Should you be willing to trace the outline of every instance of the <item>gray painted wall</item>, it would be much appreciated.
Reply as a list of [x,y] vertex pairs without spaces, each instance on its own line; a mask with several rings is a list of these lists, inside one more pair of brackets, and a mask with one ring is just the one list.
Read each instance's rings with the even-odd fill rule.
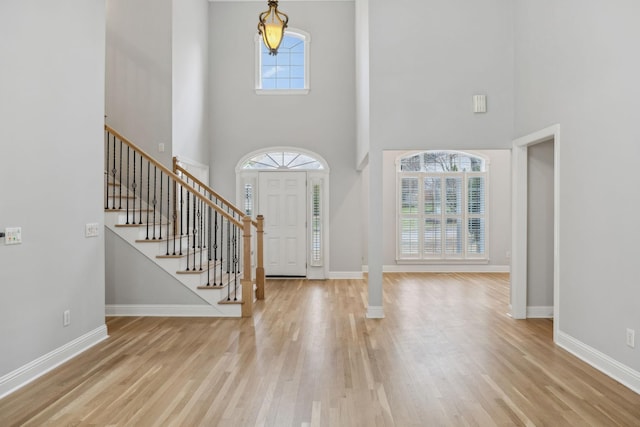
[[640,108],[640,56],[634,55],[640,35],[637,19],[640,14],[640,3],[630,0],[607,2],[568,0],[547,0],[531,1],[517,0],[516,4],[516,135],[525,135],[556,123],[560,124],[561,140],[558,172],[560,181],[560,261],[559,330],[635,370],[640,371],[640,345],[633,350],[625,345],[625,329],[632,328],[640,332],[640,287],[638,283],[637,258],[640,233],[636,226],[640,194],[637,190],[637,160],[640,156],[640,129],[636,115]]
[[306,95],[282,96],[257,95],[254,90],[255,62],[255,43],[257,15],[267,7],[263,2],[214,2],[210,4],[211,128],[212,149],[211,168],[212,185],[225,197],[235,200],[235,165],[245,154],[258,149],[274,146],[294,146],[314,151],[326,159],[331,169],[330,208],[330,270],[334,272],[361,271],[360,198],[361,189],[360,178],[354,167],[356,163],[354,26],[354,2],[314,2],[281,3],[282,10],[290,15],[290,27],[310,32],[310,93]]
[[147,305],[151,304],[186,305],[206,304],[206,302],[196,295],[127,242],[110,230],[105,229],[106,251],[106,304],[110,305],[139,304]]
[[[0,228],[22,226],[23,244],[7,247],[0,238],[0,286],[2,294],[0,301],[0,377],[104,325],[104,237],[84,238],[85,223],[103,223],[103,155],[105,8],[103,0],[63,0],[52,2],[45,0],[5,0],[0,3],[0,55],[2,62],[0,69],[0,140],[3,164],[0,170]],[[63,310],[71,310],[71,324],[67,328],[62,325]]]
[[[464,0],[442,1],[402,0],[390,2],[369,2],[371,35],[370,46],[371,145],[375,149],[477,149],[510,148],[513,132],[514,83],[513,24],[514,5],[511,0]],[[473,94],[486,94],[488,98],[488,114],[474,114],[472,110],[472,98]]]
[[172,153],[208,165],[209,159],[208,123],[208,36],[208,0],[173,0],[172,20]]
[[553,307],[554,227],[554,146],[553,141],[547,141],[528,147],[528,189],[527,258],[527,306]]
[[[171,165],[172,147],[172,0],[107,0],[106,49],[106,123],[167,166]],[[165,151],[161,153],[158,148],[159,143],[165,144]]]

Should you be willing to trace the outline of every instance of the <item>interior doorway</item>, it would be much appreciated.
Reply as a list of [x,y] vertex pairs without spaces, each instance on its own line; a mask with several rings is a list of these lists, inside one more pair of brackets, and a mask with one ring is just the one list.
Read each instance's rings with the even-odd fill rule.
[[550,139],[528,147],[528,164],[527,255],[527,318],[553,318],[553,253],[554,230],[553,222],[554,200],[554,140]]
[[553,302],[554,340],[557,335],[561,315],[559,307],[560,283],[559,277],[560,265],[559,203],[560,187],[560,125],[554,125],[539,131],[514,140],[512,147],[512,228],[511,299],[511,316],[517,319],[527,318],[527,299],[529,283],[528,279],[529,261],[529,240],[528,228],[530,212],[529,207],[529,147],[542,143],[548,143],[553,144],[553,250]]

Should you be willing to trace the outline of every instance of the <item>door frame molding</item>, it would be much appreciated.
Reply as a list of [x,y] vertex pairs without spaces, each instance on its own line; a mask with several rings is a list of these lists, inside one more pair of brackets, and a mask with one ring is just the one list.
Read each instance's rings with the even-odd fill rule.
[[560,275],[560,142],[560,125],[556,124],[516,139],[512,143],[512,249],[511,272],[511,316],[516,319],[525,319],[527,315],[527,253],[528,243],[527,234],[528,212],[528,147],[551,140],[554,144],[554,257],[553,277],[554,301],[554,341],[559,329],[560,315],[559,303]]
[[[251,184],[253,189],[253,202],[254,212],[258,212],[259,206],[259,183],[258,174],[262,172],[284,172],[289,171],[306,172],[307,183],[306,190],[306,262],[307,266],[306,273],[307,278],[313,280],[323,280],[329,278],[330,264],[330,243],[329,239],[330,233],[330,167],[324,158],[315,152],[303,148],[288,146],[273,146],[253,151],[243,156],[236,165],[236,204],[244,210],[244,188],[246,184]],[[302,168],[286,169],[244,169],[245,164],[252,158],[261,154],[270,153],[279,151],[300,153],[316,159],[322,165],[322,169],[306,169]],[[312,199],[312,189],[311,182],[320,182],[322,190],[321,200],[322,222],[322,263],[318,265],[312,265],[311,260],[311,219],[312,211],[311,207]]]

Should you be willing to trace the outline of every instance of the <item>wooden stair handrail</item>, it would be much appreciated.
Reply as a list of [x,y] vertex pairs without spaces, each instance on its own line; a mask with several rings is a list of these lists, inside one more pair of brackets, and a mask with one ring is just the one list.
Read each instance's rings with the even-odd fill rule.
[[[107,125],[104,126],[105,130],[116,137],[139,153],[143,157],[156,167],[169,176],[175,181],[186,188],[192,187],[189,184],[176,174],[148,154],[138,146]],[[239,221],[200,193],[195,190],[191,192],[207,205],[215,210],[222,215],[232,223],[241,229],[243,228],[243,223]]]
[[[174,173],[178,171],[184,174],[195,183],[204,189],[223,203],[227,205],[243,219],[246,215],[241,209],[237,207],[211,188],[206,184],[201,181],[180,165],[178,159],[175,155],[173,158],[173,165]],[[257,228],[258,224],[257,221],[252,220],[251,222],[253,226]]]

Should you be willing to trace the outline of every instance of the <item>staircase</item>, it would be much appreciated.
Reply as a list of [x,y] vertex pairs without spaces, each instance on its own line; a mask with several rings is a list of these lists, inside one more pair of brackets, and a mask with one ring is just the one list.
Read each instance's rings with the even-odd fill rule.
[[[263,217],[254,221],[206,185],[194,177],[174,159],[172,171],[168,169],[130,141],[109,127],[105,125],[105,226],[173,277],[183,286],[200,297],[207,304],[200,312],[207,316],[220,317],[251,317],[255,299],[264,299],[264,272],[262,256]],[[252,269],[252,239],[256,248],[256,266]]]

